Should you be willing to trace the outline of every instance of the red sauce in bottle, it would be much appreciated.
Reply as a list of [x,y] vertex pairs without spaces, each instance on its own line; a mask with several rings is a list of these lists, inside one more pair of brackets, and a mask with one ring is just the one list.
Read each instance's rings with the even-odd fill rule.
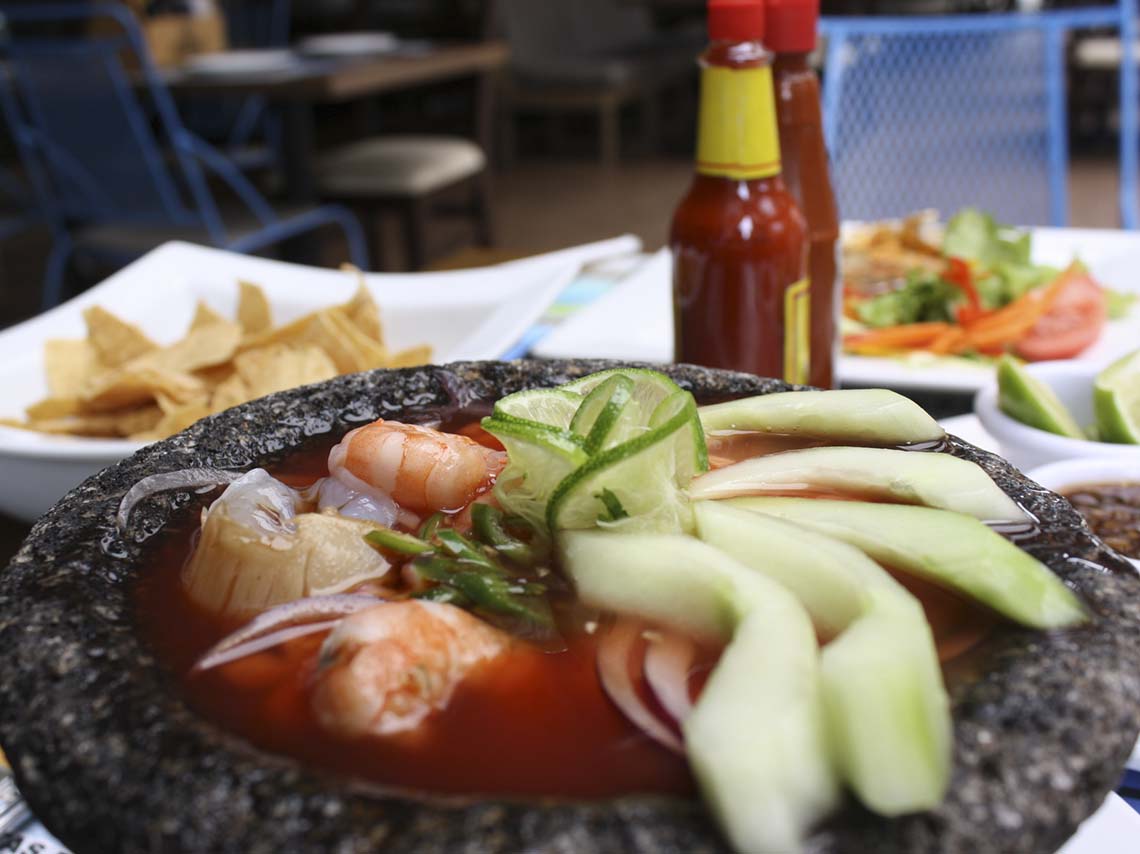
[[820,0],[767,0],[767,12],[765,43],[776,54],[773,66],[784,180],[806,218],[808,227],[812,322],[810,384],[827,388],[836,385],[834,369],[838,343],[836,331],[840,287],[837,263],[837,243],[839,236],[839,215],[830,179],[828,157],[823,134],[819,82],[815,72],[809,65],[808,56],[815,49]]
[[720,368],[736,369],[804,384],[810,380],[811,311],[806,259],[807,237],[805,221],[782,177],[770,54],[764,49],[764,8],[762,0],[709,0],[710,47],[702,57],[702,85],[696,176],[675,214],[670,241],[674,257],[675,351],[677,360]]

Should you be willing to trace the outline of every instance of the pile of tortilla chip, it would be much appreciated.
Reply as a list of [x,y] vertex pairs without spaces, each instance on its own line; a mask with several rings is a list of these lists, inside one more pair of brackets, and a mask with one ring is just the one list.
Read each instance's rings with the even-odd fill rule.
[[414,366],[431,362],[431,349],[424,345],[393,353],[385,347],[378,307],[363,284],[348,303],[314,312],[275,329],[269,303],[262,288],[242,281],[236,322],[225,318],[200,301],[186,336],[169,346],[159,346],[139,328],[96,306],[84,312],[89,337],[82,340],[49,340],[45,347],[45,365],[50,396],[27,408],[25,421],[0,419],[2,424],[45,433],[151,441],[177,433],[201,418],[270,393],[374,368]]

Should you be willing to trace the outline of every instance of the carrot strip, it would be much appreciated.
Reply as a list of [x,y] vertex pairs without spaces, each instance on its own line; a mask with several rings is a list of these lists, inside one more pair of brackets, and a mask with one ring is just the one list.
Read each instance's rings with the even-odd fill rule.
[[930,352],[941,355],[957,354],[967,349],[968,333],[962,327],[951,327],[933,340],[928,348]]
[[877,355],[893,351],[925,348],[941,334],[952,328],[947,322],[929,322],[903,325],[876,330],[846,337],[844,341],[845,348],[852,352]]

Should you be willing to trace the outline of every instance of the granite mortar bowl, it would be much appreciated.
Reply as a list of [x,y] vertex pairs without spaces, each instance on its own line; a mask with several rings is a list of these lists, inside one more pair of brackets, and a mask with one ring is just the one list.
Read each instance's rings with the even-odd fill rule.
[[[266,754],[200,716],[182,700],[175,675],[165,670],[136,630],[133,585],[146,563],[150,539],[170,520],[189,520],[212,496],[186,492],[154,497],[137,508],[125,533],[115,527],[115,512],[125,490],[146,475],[203,465],[239,470],[268,464],[381,416],[420,421],[440,410],[476,406],[522,388],[554,384],[610,366],[602,362],[487,362],[354,375],[260,399],[206,420],[168,440],[155,444],[84,482],[38,522],[0,582],[0,739],[30,806],[53,833],[77,852],[328,852],[553,851],[706,852],[727,850],[700,803],[662,797],[633,796],[601,802],[444,798],[403,794],[313,770],[288,757]],[[1055,850],[1113,787],[1140,728],[1140,675],[1135,646],[1140,638],[1140,576],[1093,537],[1066,501],[1026,480],[1002,460],[951,437],[946,450],[981,464],[1001,486],[1040,519],[1043,535],[1028,546],[1083,597],[1094,617],[1088,626],[1066,632],[1001,631],[983,642],[984,668],[950,684],[955,722],[954,770],[949,796],[936,811],[887,820],[849,803],[809,838],[808,852],[1046,852]],[[668,372],[708,401],[788,389],[782,382],[679,365]]]

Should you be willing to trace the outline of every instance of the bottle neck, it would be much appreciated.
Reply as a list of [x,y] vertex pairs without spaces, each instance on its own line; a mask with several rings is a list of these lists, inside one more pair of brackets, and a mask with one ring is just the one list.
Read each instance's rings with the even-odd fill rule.
[[810,52],[788,52],[786,53],[776,53],[773,63],[774,73],[778,76],[784,73],[804,72],[813,71],[809,62]]
[[696,168],[699,174],[737,180],[749,180],[779,176],[781,164],[771,57],[759,42],[734,43],[714,42],[702,58],[701,90]]

